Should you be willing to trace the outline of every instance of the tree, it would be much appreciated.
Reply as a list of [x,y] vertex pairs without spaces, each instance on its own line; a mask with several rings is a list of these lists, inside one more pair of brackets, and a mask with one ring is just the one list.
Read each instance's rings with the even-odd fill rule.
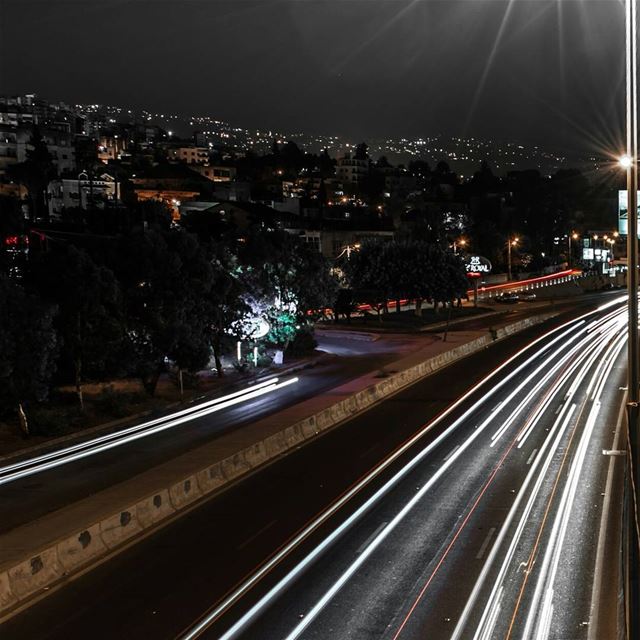
[[211,255],[210,260],[213,272],[213,285],[209,293],[210,325],[210,338],[218,377],[223,377],[222,356],[232,337],[242,338],[242,320],[251,313],[250,299],[251,295],[250,277],[240,264],[237,257],[224,244],[216,244],[211,247]]
[[[303,331],[328,308],[332,306],[337,292],[337,279],[332,275],[329,263],[315,248],[286,232],[276,231],[263,232],[253,229],[242,245],[239,257],[252,281],[254,297],[266,302],[267,315],[273,330],[267,340],[285,349],[297,331]],[[286,327],[294,327],[293,335],[288,331]]]
[[34,125],[27,150],[26,161],[9,167],[9,175],[27,187],[29,193],[30,209],[30,214],[32,221],[42,218],[49,220],[46,192],[49,181],[56,175],[56,169],[43,137],[38,127]]
[[343,269],[350,285],[354,289],[356,298],[369,305],[377,312],[379,321],[382,322],[381,312],[387,308],[387,302],[393,293],[393,276],[386,262],[386,253],[384,243],[373,241],[363,243],[360,249],[351,253],[350,257],[343,262]]
[[80,407],[84,409],[83,386],[87,374],[100,375],[114,365],[123,340],[123,328],[120,314],[119,289],[113,273],[105,267],[96,265],[87,253],[69,244],[56,245],[32,266],[31,281],[44,300],[56,305],[59,311],[56,321],[58,332],[62,338],[61,367],[71,370]]
[[47,398],[51,379],[54,374],[58,343],[53,324],[56,311],[55,307],[44,304],[36,297],[30,294],[4,276],[0,275],[0,408],[4,413],[14,408],[19,415],[22,428],[28,436],[29,431],[27,417],[29,403],[42,402]]
[[133,355],[134,370],[141,379],[149,395],[154,395],[160,375],[166,370],[166,360],[171,358],[179,369],[196,371],[208,363],[208,336],[210,317],[207,301],[213,284],[211,265],[194,236],[183,231],[162,232],[155,229],[144,233],[131,234],[121,240],[116,254],[111,259],[123,289],[125,319],[128,339]]

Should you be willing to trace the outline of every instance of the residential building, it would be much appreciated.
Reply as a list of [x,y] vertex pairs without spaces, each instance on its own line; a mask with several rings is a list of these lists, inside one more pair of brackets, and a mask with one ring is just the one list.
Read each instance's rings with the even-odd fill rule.
[[112,175],[105,173],[95,176],[89,176],[86,172],[82,172],[74,177],[68,175],[51,181],[48,186],[47,195],[50,217],[54,219],[59,218],[65,209],[79,208],[85,210],[91,208],[104,209],[109,203],[116,204],[120,196],[120,186]]
[[236,175],[236,171],[235,167],[223,166],[213,166],[188,163],[192,165],[190,168],[204,177],[214,182],[229,182],[235,180]]
[[174,147],[168,149],[168,160],[180,161],[192,165],[204,165],[209,163],[209,147],[183,146],[185,147]]
[[359,157],[355,152],[346,152],[337,158],[336,175],[338,180],[342,182],[355,184],[360,182],[369,175],[369,169],[370,161],[368,157]]

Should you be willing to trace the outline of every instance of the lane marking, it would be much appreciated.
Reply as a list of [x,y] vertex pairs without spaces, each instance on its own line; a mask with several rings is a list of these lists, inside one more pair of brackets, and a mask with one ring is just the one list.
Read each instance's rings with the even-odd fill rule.
[[376,442],[370,447],[364,451],[360,453],[358,457],[360,458],[364,458],[374,450],[379,447],[380,442]]
[[537,447],[531,454],[528,459],[526,463],[526,465],[530,465],[533,460],[535,456],[538,451]]
[[476,555],[475,558],[479,560],[483,557],[486,550],[497,528],[492,527],[489,531],[480,549]]
[[356,554],[359,555],[368,547],[371,542],[382,530],[382,529],[389,523],[385,521],[379,525],[376,529],[356,551]]
[[258,531],[238,546],[236,550],[241,550],[247,546],[261,535],[267,530],[275,524],[276,524],[277,520],[272,520]]
[[456,445],[447,455],[443,460],[445,463],[460,447],[460,445]]

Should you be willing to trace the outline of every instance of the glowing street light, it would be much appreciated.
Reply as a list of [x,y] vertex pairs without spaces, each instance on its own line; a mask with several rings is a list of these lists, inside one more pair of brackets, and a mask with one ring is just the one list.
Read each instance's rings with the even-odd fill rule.
[[463,238],[459,238],[461,239],[455,240],[453,242],[453,248],[454,254],[457,254],[457,250],[459,246],[464,248],[467,244],[467,240]]
[[512,245],[513,247],[517,246],[519,240],[518,236],[513,238],[507,241],[508,257],[508,280],[510,281],[512,278],[512,261],[511,257],[512,249]]
[[568,235],[568,265],[570,269],[572,266],[572,240],[576,240],[580,237],[579,236],[576,232],[573,232]]
[[620,166],[625,169],[629,169],[632,165],[633,161],[631,156],[625,154],[621,158],[620,156],[619,162]]

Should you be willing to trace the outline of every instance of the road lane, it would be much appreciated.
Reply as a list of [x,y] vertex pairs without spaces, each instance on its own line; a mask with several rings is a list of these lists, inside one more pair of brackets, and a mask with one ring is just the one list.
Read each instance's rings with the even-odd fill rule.
[[[533,330],[460,362],[384,402],[337,430],[247,480],[99,568],[77,580],[3,626],[3,637],[10,638],[137,637],[171,638],[257,565],[367,470],[465,391],[494,361],[504,359],[516,345],[531,341]],[[423,516],[432,515],[437,524],[429,536],[431,546],[425,552],[437,553],[469,500],[452,482],[446,499],[427,508]],[[458,453],[466,440],[462,432],[444,440],[425,469],[434,471],[445,459],[469,460],[469,470],[482,465],[472,448],[464,449],[465,459]],[[350,550],[354,556],[381,525],[387,527],[395,515],[390,511],[369,524],[359,523],[352,531],[363,531]],[[504,499],[514,499],[509,489],[505,496],[496,495],[490,505],[480,505],[489,522],[480,540],[472,541],[477,555],[490,527],[497,527],[488,516],[505,511]],[[370,497],[378,485],[407,463],[405,458],[390,467],[387,474],[360,494],[354,508]],[[450,416],[453,421],[483,394],[479,392]],[[482,422],[487,413],[484,409],[470,418],[471,429]],[[523,468],[534,449],[519,452]],[[273,573],[274,578],[292,564],[290,559]],[[316,536],[321,537],[336,522],[329,522]],[[444,431],[444,426],[430,433],[435,439]],[[493,400],[487,411],[500,409]],[[266,586],[261,584],[255,593],[265,592]],[[425,527],[420,517],[415,526]],[[411,493],[422,485],[417,481]],[[504,372],[515,370],[515,363]],[[247,541],[240,552],[236,548]],[[474,484],[464,484],[468,491]],[[279,637],[269,634],[256,637]]]
[[[479,638],[508,637],[510,626],[504,627],[504,612],[519,607],[507,601],[514,599],[529,612],[522,631],[514,625],[514,637],[546,638],[553,625],[575,633],[575,621],[553,616],[554,583],[559,576],[558,567],[587,452],[598,414],[605,383],[624,346],[624,318],[615,317],[606,325],[595,326],[572,348],[569,339],[544,360],[486,416],[483,422],[458,433],[464,443],[455,445],[460,454],[446,455],[446,460],[461,459],[454,478],[437,463],[417,467],[357,525],[311,568],[305,566],[304,577],[296,577],[295,587],[273,588],[225,629],[224,620],[218,620],[201,637],[230,639],[235,637],[314,638],[339,637],[424,637],[428,631],[428,638],[469,637]],[[551,485],[548,474],[553,471],[560,451],[566,455],[580,430],[575,458],[569,469],[545,552],[544,574],[525,604],[505,572],[531,571],[521,554],[532,544],[528,526],[541,520],[545,523],[549,508],[540,511],[538,496],[548,496]],[[488,524],[501,529],[489,557],[479,572],[475,586],[468,581],[473,574],[467,549],[477,549]],[[482,604],[482,590],[495,567],[496,557],[509,548],[486,603]],[[486,441],[482,457],[473,447],[487,425],[498,423],[499,427]],[[611,406],[620,405],[619,378],[607,392]],[[590,584],[588,564],[578,563],[580,582]],[[531,467],[525,463],[535,448],[539,450]],[[466,608],[462,594],[472,586]],[[577,612],[574,601],[573,616],[588,615],[590,611]],[[515,518],[526,498],[526,511]],[[381,531],[379,521],[389,522]],[[566,470],[561,463],[556,473]],[[545,384],[549,388],[538,398]]]

